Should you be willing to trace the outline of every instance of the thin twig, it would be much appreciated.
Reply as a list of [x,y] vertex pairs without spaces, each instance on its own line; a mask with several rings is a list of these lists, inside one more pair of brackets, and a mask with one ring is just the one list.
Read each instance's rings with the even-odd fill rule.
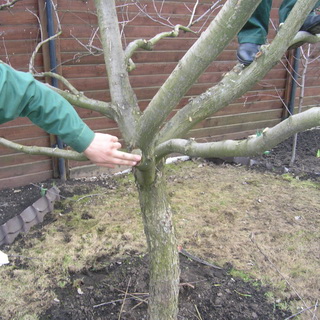
[[[139,301],[139,295],[144,296],[149,295],[149,293],[145,292],[136,292],[134,293],[127,293],[127,295],[134,297],[136,297]],[[116,288],[116,290],[124,294],[125,294],[125,291]]]
[[[312,45],[308,44],[308,54],[305,54],[302,50],[302,54],[304,58],[304,60],[302,60],[303,68],[302,72],[300,88],[300,92],[298,106],[298,113],[301,113],[304,100],[305,96],[305,91],[306,87],[305,82],[306,84],[306,77],[309,64],[310,50],[311,46]],[[296,158],[296,154],[298,137],[298,133],[296,133],[293,138],[293,142],[292,153],[291,159],[289,164],[291,168],[292,167],[294,163]],[[297,50],[301,50],[303,49],[299,49]]]
[[52,3],[56,17],[57,21],[57,27],[58,31],[53,35],[46,39],[43,39],[43,32],[39,17],[36,14],[29,10],[27,10],[37,18],[40,30],[41,38],[41,39],[40,43],[38,43],[31,56],[29,63],[29,71],[30,73],[34,73],[34,61],[36,56],[38,52],[42,46],[50,41],[55,39],[61,35],[62,33],[61,24],[58,16],[56,10],[55,5]]
[[6,62],[8,64],[11,66],[10,57],[9,57],[7,49],[6,44],[4,37],[2,37],[3,47],[5,52]]
[[199,320],[203,320],[199,311],[196,305],[194,305],[195,309],[196,309],[197,315]]
[[[149,297],[149,293],[127,293],[127,295],[128,295],[132,298],[139,301],[140,302],[135,305],[135,306],[130,309],[133,310],[139,306],[143,303],[149,304],[148,303],[147,299],[143,299],[138,296],[139,295],[140,295],[147,298]],[[123,293],[125,293],[125,292],[119,289],[115,289]]]
[[118,320],[121,320],[121,316],[123,309],[124,305],[128,292],[131,281],[131,277],[130,277],[128,282],[124,298],[123,302],[121,306],[121,308],[119,314]]
[[[135,2],[136,7],[138,8],[140,12],[153,21],[167,27],[171,27],[174,25],[170,22],[170,18],[171,17],[167,18],[162,17],[154,3],[153,1],[153,3],[154,9],[157,14],[157,17],[158,15],[159,19],[157,19],[153,17],[146,11],[147,5],[141,6],[143,5],[138,2]],[[160,19],[163,20],[163,21],[160,21]],[[166,22],[163,22],[164,20]]]
[[99,28],[98,27],[91,37],[88,44],[85,44],[76,37],[73,35],[71,31],[70,32],[71,37],[74,39],[83,47],[88,51],[90,55],[97,56],[102,55],[103,53],[103,49],[93,45],[93,42]]
[[[163,5],[164,5],[165,0],[162,0],[162,2],[160,6],[160,10],[158,10],[155,0],[152,1],[154,9],[157,14],[157,17],[158,15],[159,19],[164,20],[164,21],[170,23],[173,27],[173,25],[170,20],[172,18],[169,16],[166,18],[162,16]],[[160,20],[159,23],[161,23]],[[151,17],[150,15],[149,18]]]
[[278,98],[279,98],[283,105],[286,109],[288,113],[288,114],[292,115],[289,109],[289,108],[284,100],[281,96],[278,89],[276,87],[275,90],[278,94]]
[[[122,302],[125,300],[123,299],[115,299],[117,300],[113,300],[106,302],[95,305],[93,305],[93,308],[95,308],[108,305],[111,304],[113,304],[117,302]],[[127,300],[132,299],[134,298],[127,298]]]
[[[143,299],[138,296],[139,295],[140,295],[147,298],[149,297],[149,293],[127,293],[127,295],[128,295],[132,298],[139,301],[139,303],[134,306],[131,310],[135,309],[137,307],[143,303],[149,304],[148,303],[147,299]],[[115,289],[123,293],[125,293],[125,292],[119,289]]]
[[314,305],[310,307],[308,307],[300,311],[299,312],[292,315],[284,319],[284,320],[288,320],[293,318],[297,316],[306,311],[308,311],[313,308],[318,306],[317,305],[316,303],[315,305]]
[[[214,3],[213,3],[211,7],[207,10],[198,18],[188,25],[190,27],[197,23],[201,20],[207,15],[208,15],[208,17],[204,23],[203,25],[204,25],[212,13],[219,8],[220,8],[224,5],[217,5],[222,1],[220,0],[219,0]],[[204,27],[202,26],[198,32]]]
[[314,310],[313,314],[314,312],[312,319],[313,320],[317,320],[318,319],[316,315],[317,309],[318,309],[318,305],[319,301],[317,299],[315,306],[314,305]]
[[3,8],[7,8],[12,6],[17,2],[22,0],[13,0],[11,1],[7,1],[7,3],[5,4],[0,5],[0,10],[5,9]]
[[125,300],[136,300],[136,297],[129,297],[125,299],[119,299],[106,302],[95,305],[93,305],[93,308],[95,308],[107,305],[116,303],[117,302],[123,302]]
[[198,6],[199,2],[199,0],[196,0],[196,2],[193,8],[191,16],[189,22],[188,27],[192,25],[193,17],[194,19],[195,12]]
[[135,306],[130,309],[133,310],[139,306],[144,303],[147,303],[147,300],[142,300],[144,301],[141,301],[135,305]]

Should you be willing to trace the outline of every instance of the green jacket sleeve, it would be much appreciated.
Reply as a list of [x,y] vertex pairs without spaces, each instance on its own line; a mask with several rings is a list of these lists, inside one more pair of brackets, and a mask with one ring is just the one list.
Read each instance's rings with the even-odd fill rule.
[[87,148],[94,138],[94,132],[83,122],[74,109],[64,98],[40,82],[34,79],[31,74],[17,71],[5,64],[0,63],[0,124],[14,119],[18,117],[27,117],[35,124],[49,133],[57,135],[67,144],[77,151],[82,152]]

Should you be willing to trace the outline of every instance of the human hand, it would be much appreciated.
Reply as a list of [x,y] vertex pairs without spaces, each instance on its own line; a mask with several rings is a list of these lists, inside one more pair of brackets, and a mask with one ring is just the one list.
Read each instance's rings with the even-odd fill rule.
[[83,152],[87,158],[97,165],[106,167],[113,168],[117,165],[121,165],[134,166],[141,160],[141,156],[136,154],[132,154],[120,151],[121,145],[118,141],[118,138],[109,134],[95,133],[94,139],[85,151]]

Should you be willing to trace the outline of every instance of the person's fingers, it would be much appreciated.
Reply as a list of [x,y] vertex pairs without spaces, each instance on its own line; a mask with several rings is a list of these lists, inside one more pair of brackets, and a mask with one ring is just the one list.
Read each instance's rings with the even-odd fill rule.
[[117,159],[119,160],[112,160],[112,164],[111,161],[107,163],[108,162],[102,162],[100,163],[96,162],[97,165],[111,168],[115,168],[117,165],[134,166],[139,162],[135,161],[132,161]]
[[118,140],[118,137],[111,135],[109,135],[111,142],[118,142],[119,138]]
[[117,150],[114,149],[109,155],[106,155],[106,158],[102,160],[111,164],[124,165],[135,165],[139,162],[141,161],[141,156],[136,154],[133,154]]
[[118,149],[117,150],[121,148],[122,147],[121,143],[117,142],[115,142],[112,144],[112,148],[114,149]]
[[119,150],[122,146],[117,137],[106,134],[96,133],[94,139],[87,149],[84,152],[88,159],[97,165],[106,167],[113,168],[117,165],[123,165],[134,166],[141,161],[141,156],[137,154],[132,154],[124,152]]
[[116,150],[113,152],[113,156],[116,158],[121,160],[122,161],[126,161],[137,162],[141,160],[141,156],[140,155],[128,153]]

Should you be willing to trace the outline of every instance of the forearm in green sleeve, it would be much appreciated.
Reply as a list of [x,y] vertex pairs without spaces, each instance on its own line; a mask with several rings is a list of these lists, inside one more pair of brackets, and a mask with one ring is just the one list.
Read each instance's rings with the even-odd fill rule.
[[63,141],[77,151],[82,152],[87,148],[94,138],[94,132],[83,122],[74,109],[64,98],[40,82],[34,79],[32,75],[24,72],[19,72],[4,64],[0,64],[0,124],[14,119],[18,117],[27,117],[35,124],[50,133],[60,136]]

